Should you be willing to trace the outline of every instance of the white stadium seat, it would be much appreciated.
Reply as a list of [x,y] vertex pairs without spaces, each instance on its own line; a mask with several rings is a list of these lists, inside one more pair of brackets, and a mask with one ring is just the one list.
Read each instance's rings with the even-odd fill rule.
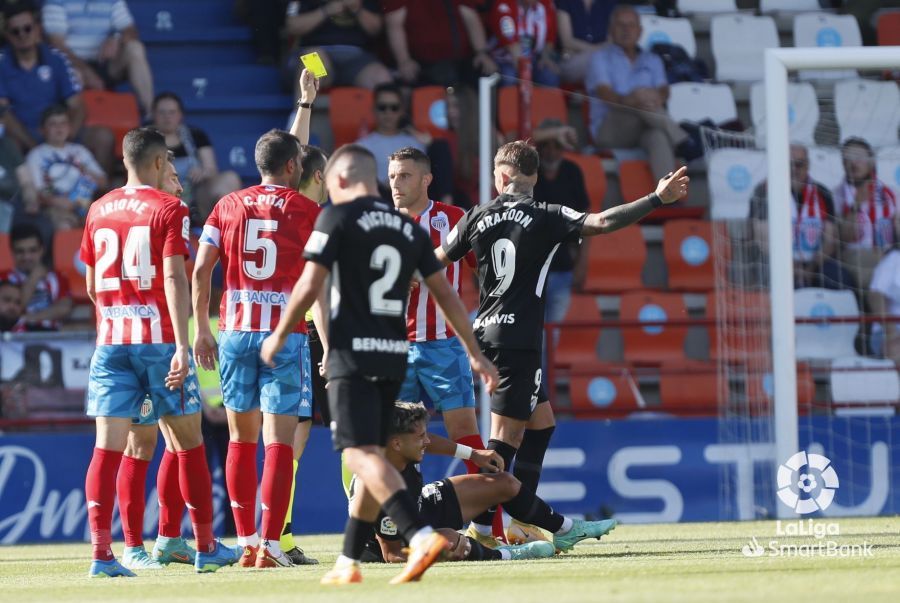
[[804,12],[809,11],[814,12],[820,10],[820,4],[819,0],[760,0],[760,13],[781,12]]
[[876,172],[881,180],[900,198],[900,146],[893,146],[889,147],[883,147],[878,150],[876,164]]
[[712,152],[708,158],[708,179],[711,202],[711,219],[722,220],[746,219],[749,215],[750,202],[757,185],[766,178],[766,154],[762,151],[728,148],[723,148]]
[[843,164],[840,149],[835,147],[810,147],[808,150],[810,162],[810,177],[814,180],[824,185],[828,190],[833,191],[841,184],[845,177]]
[[[858,22],[853,15],[838,15],[827,13],[806,13],[797,15],[794,19],[793,36],[795,47],[854,47],[863,46]],[[820,80],[853,78],[858,74],[855,70],[803,70],[797,73],[800,79],[815,79]]]
[[739,14],[715,15],[711,22],[711,46],[716,65],[716,79],[722,81],[742,81],[746,82],[762,80],[764,75],[763,51],[767,48],[779,47],[779,39],[774,20],[767,16],[756,17]]
[[[814,135],[819,119],[819,108],[814,87],[808,83],[788,83],[788,96],[789,140],[809,146],[815,144]],[[766,107],[765,86],[763,82],[757,82],[751,87],[750,98],[751,117],[758,147],[764,148],[766,133],[765,115]]]
[[738,9],[736,0],[678,0],[677,4],[677,8],[680,13],[719,13],[736,12]]
[[682,82],[671,85],[668,103],[668,111],[671,118],[678,123],[682,121],[697,122],[709,119],[716,124],[720,124],[737,119],[737,110],[735,100],[730,86],[726,84],[717,84]]
[[868,415],[894,415],[893,406],[900,398],[900,378],[893,360],[852,356],[833,360],[831,365],[830,384],[832,401],[836,404],[843,404],[849,407],[856,405],[864,406],[864,408],[845,408],[836,410],[837,415],[851,416]]
[[896,83],[888,81],[878,81],[858,79],[839,82],[835,85],[834,92],[835,110],[841,141],[851,137],[861,137],[874,147],[897,145],[898,141],[898,127],[900,127],[900,91]]
[[642,33],[639,43],[640,47],[649,51],[655,43],[677,44],[682,47],[689,56],[693,58],[696,56],[696,42],[693,29],[690,20],[683,18],[668,18],[642,14],[640,16],[642,28]]
[[[817,324],[797,324],[796,329],[796,355],[799,360],[821,360],[852,356],[856,355],[854,343],[859,329],[859,323],[823,323]],[[859,310],[854,292],[843,290],[830,290],[818,288],[795,289],[794,295],[795,317],[811,318],[859,316]]]

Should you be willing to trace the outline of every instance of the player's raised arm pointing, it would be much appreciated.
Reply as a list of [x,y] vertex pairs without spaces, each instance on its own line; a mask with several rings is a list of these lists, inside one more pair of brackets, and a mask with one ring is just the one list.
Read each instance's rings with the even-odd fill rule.
[[687,195],[689,179],[686,167],[681,167],[676,171],[659,180],[656,191],[633,202],[617,206],[599,213],[589,214],[583,224],[581,231],[582,236],[590,236],[612,232],[634,223],[649,214],[662,205],[671,204]]

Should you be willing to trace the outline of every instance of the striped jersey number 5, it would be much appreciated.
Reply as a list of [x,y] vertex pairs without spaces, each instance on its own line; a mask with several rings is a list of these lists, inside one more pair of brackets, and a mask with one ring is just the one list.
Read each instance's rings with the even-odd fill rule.
[[[150,227],[145,225],[129,227],[121,259],[121,278],[136,281],[139,290],[151,289],[153,280],[156,275],[156,268],[152,263],[150,244]],[[93,242],[95,251],[104,250],[96,262],[95,284],[97,291],[105,291],[116,290],[120,288],[120,278],[116,276],[105,277],[103,276],[116,261],[119,257],[120,240],[117,234],[113,229],[101,228],[94,231]]]
[[274,274],[276,268],[277,250],[275,242],[271,239],[259,236],[262,232],[277,232],[278,222],[274,220],[249,219],[246,224],[244,243],[244,252],[248,254],[254,254],[258,251],[262,251],[261,262],[246,260],[241,264],[246,275],[255,280],[266,280]]
[[386,298],[387,293],[393,289],[397,282],[401,265],[401,257],[399,252],[395,247],[388,245],[380,245],[373,251],[370,261],[370,267],[377,270],[383,270],[385,274],[373,282],[369,289],[369,301],[372,314],[384,316],[400,316],[403,312],[404,300]]
[[511,285],[515,275],[516,259],[516,250],[512,241],[504,238],[496,240],[491,249],[491,263],[496,277],[499,282],[490,294],[493,297],[500,297],[508,290]]

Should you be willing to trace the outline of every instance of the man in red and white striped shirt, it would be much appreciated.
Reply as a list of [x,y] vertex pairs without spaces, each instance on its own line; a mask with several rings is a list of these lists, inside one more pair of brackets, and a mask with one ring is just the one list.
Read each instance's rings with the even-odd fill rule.
[[15,267],[5,273],[0,273],[0,280],[5,280],[20,286],[25,312],[22,321],[27,331],[54,331],[59,329],[60,325],[59,321],[67,317],[71,311],[72,301],[69,295],[69,285],[66,279],[43,265],[42,260],[45,250],[40,231],[32,224],[21,224],[12,229],[10,236],[10,245]]
[[[484,448],[477,427],[472,375],[465,351],[426,288],[413,284],[407,309],[407,327],[410,344],[406,377],[397,399],[411,402],[430,401],[442,415],[449,437],[461,446],[461,451]],[[430,200],[428,196],[428,186],[432,180],[430,160],[418,149],[406,147],[390,155],[389,178],[394,204],[402,212],[414,219],[430,236],[434,247],[440,247],[465,211],[459,208]],[[460,262],[453,262],[446,267],[445,274],[454,290],[459,294],[461,281]],[[472,462],[465,461],[470,473],[478,473],[478,468]],[[470,254],[464,259],[471,268],[475,268],[474,256]]]
[[191,366],[187,333],[189,295],[184,260],[188,254],[189,222],[187,205],[159,189],[172,168],[164,137],[148,127],[129,131],[122,144],[128,177],[126,185],[105,195],[90,207],[79,254],[86,267],[86,289],[96,308],[98,338],[89,378],[87,413],[97,419],[97,439],[85,486],[94,560],[88,574],[93,577],[129,577],[135,575],[116,561],[111,549],[111,523],[117,476],[133,418],[138,415],[146,397],[150,398],[153,410],[170,432],[178,455],[181,491],[190,513],[197,542],[196,571],[209,572],[238,561],[241,551],[215,541],[212,529],[212,489],[200,428],[199,387]]
[[[262,183],[227,195],[216,204],[204,227],[193,278],[196,333],[194,350],[201,367],[214,370],[216,345],[209,324],[210,277],[217,260],[222,262],[225,284],[220,307],[218,354],[223,395],[229,424],[230,439],[226,469],[226,482],[240,544],[243,548],[242,567],[288,567],[293,563],[281,549],[279,541],[290,501],[294,458],[293,443],[299,417],[312,417],[311,367],[306,322],[299,322],[271,368],[259,360],[259,346],[280,321],[290,294],[304,267],[303,251],[321,208],[297,191],[302,172],[300,139],[287,132],[273,129],[258,140],[255,151],[256,163],[262,177]],[[257,445],[262,425],[264,434],[265,458],[261,487],[262,517],[262,543],[256,529]]]

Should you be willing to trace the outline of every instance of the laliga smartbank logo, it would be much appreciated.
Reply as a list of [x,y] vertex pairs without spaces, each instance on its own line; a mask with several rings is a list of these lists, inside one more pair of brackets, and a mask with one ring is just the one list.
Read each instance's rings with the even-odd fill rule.
[[[775,536],[791,538],[792,542],[788,543],[774,539],[761,543],[755,536],[740,550],[745,557],[873,557],[872,545],[866,541],[852,544],[838,542],[835,538],[841,535],[839,522],[816,521],[808,518],[794,521],[776,521]],[[822,455],[800,451],[793,455],[779,466],[777,473],[777,494],[779,501],[801,516],[826,510],[832,503],[840,482],[830,459]]]

